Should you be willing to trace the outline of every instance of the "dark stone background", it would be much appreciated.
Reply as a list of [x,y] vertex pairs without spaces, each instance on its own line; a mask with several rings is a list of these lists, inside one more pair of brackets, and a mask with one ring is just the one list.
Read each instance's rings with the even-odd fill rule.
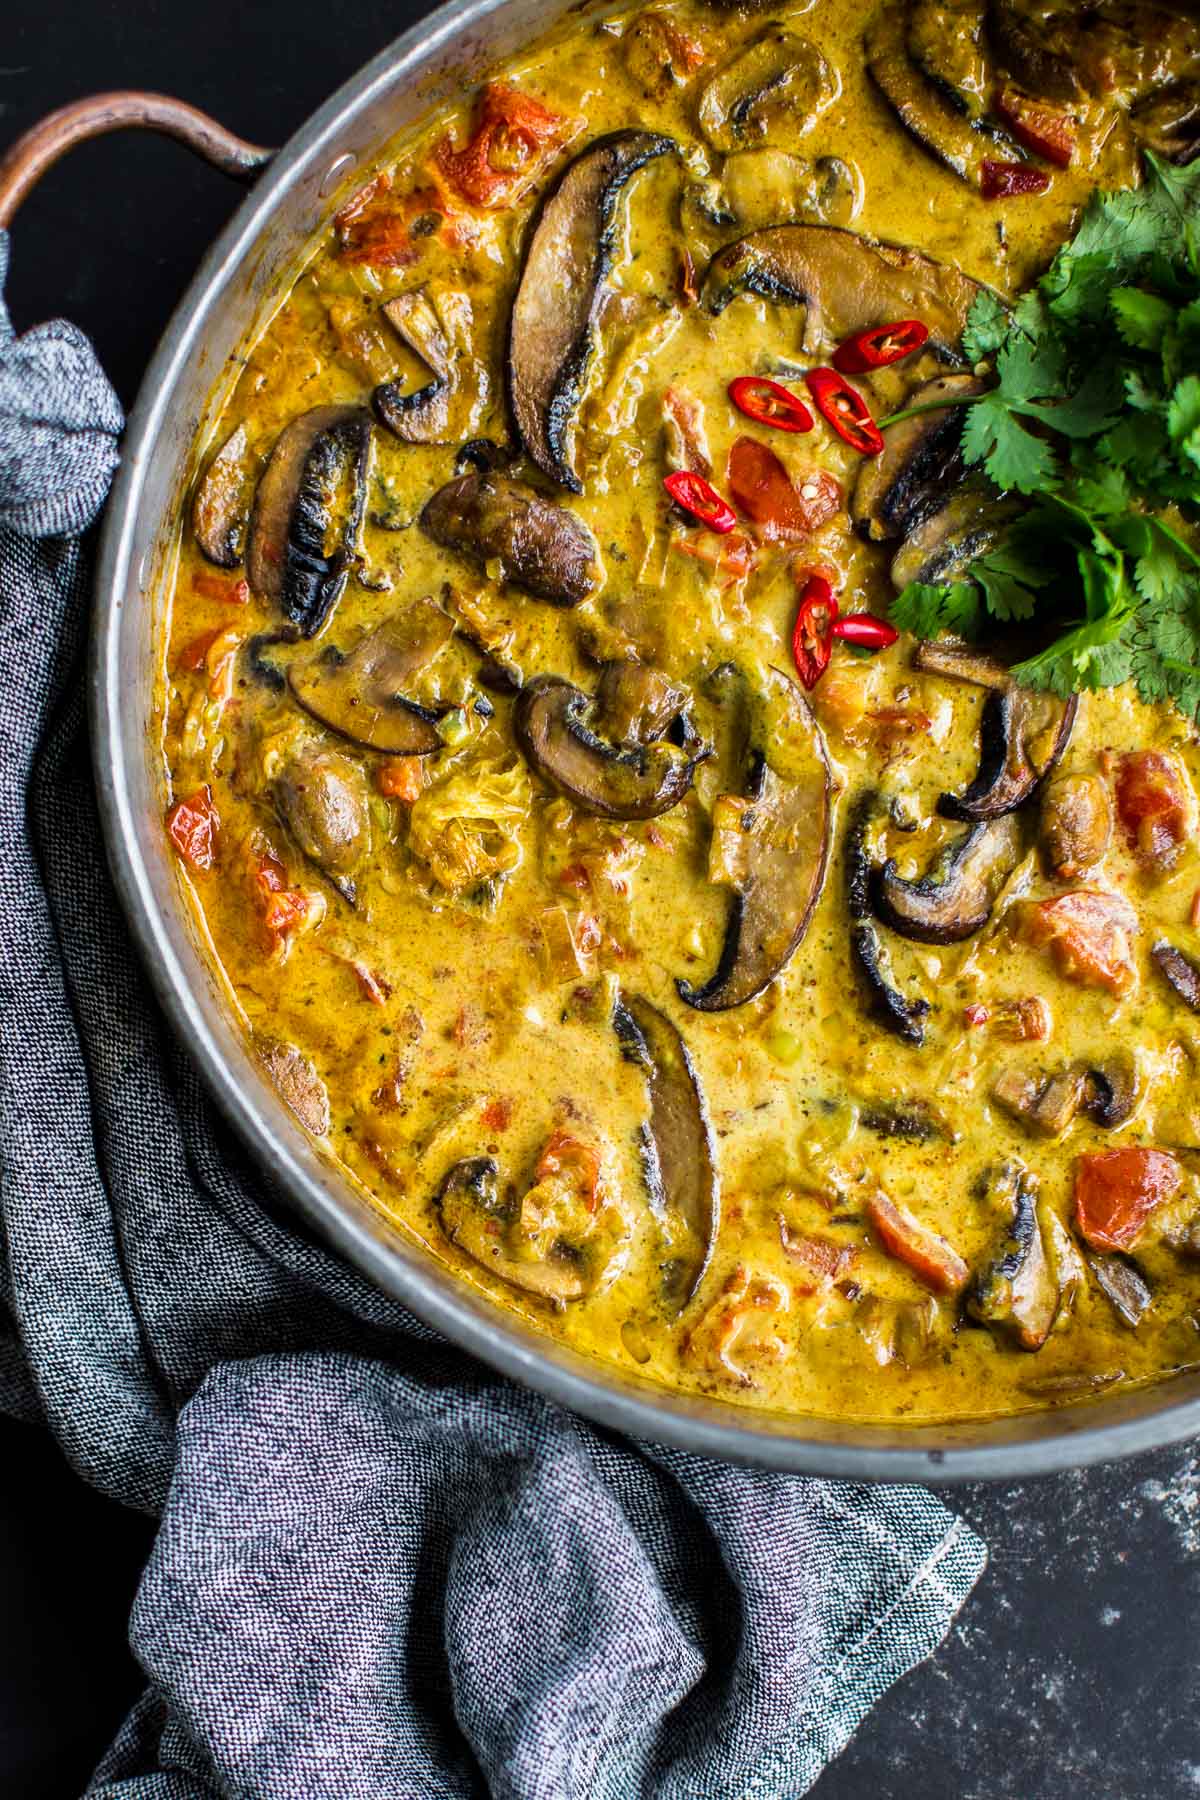
[[[992,1565],[939,1655],[888,1694],[814,1793],[821,1800],[1147,1800],[1180,1800],[1200,1794],[1200,1726],[1196,1634],[1200,1618],[1200,1458],[1185,1448],[1109,1468],[1015,1487],[974,1487],[949,1495],[991,1545]],[[67,1800],[81,1793],[92,1765],[138,1690],[140,1676],[125,1648],[126,1615],[152,1527],[89,1492],[37,1431],[0,1420],[0,1795],[6,1800]],[[85,92],[126,85],[164,89],[211,110],[247,137],[278,143],[344,78],[400,31],[419,8],[364,0],[334,8],[307,0],[206,0],[194,11],[175,0],[44,0],[7,11],[0,33],[0,146],[46,111]],[[45,180],[17,223],[9,297],[18,327],[61,312],[91,333],[126,402],[131,401],[147,355],[208,242],[236,203],[236,191],[171,144],[130,136],[87,146]]]

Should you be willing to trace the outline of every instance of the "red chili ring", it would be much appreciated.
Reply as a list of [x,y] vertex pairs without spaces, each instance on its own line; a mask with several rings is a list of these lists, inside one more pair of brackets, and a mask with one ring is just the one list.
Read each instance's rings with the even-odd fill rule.
[[765,377],[741,376],[729,383],[727,392],[734,406],[747,417],[759,423],[791,433],[803,433],[813,430],[814,422],[812,414],[796,394],[780,383]]
[[736,523],[736,515],[728,503],[708,481],[691,471],[677,471],[664,478],[664,487],[673,500],[709,529],[723,535],[733,530]]

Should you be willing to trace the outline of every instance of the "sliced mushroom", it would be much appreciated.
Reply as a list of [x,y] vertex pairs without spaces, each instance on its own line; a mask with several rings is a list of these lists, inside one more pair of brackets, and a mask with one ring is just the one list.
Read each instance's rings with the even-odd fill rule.
[[508,351],[508,379],[513,416],[527,453],[543,472],[575,493],[583,489],[573,463],[572,430],[597,345],[599,317],[609,293],[608,279],[618,247],[617,207],[628,183],[649,161],[678,149],[673,140],[654,132],[625,130],[597,139],[570,164],[543,204],[530,238],[511,317]]
[[952,265],[938,263],[911,248],[872,239],[832,225],[788,224],[754,232],[719,252],[708,266],[701,299],[710,312],[718,315],[740,294],[748,292],[772,302],[806,307],[803,342],[806,352],[884,320],[916,317],[929,327],[931,348],[949,360],[960,361],[959,345],[967,314],[981,286]]
[[789,146],[797,141],[835,97],[835,82],[826,59],[812,42],[780,26],[772,26],[761,38],[742,50],[712,78],[701,95],[697,112],[701,130],[715,149],[726,154],[753,144]]
[[324,750],[312,743],[301,743],[285,758],[271,780],[271,795],[278,813],[304,855],[323,873],[338,893],[352,905],[356,899],[355,874],[370,847],[370,810],[365,776],[360,765],[340,752]]
[[996,499],[989,489],[968,484],[951,496],[947,503],[912,529],[891,562],[891,579],[898,592],[912,583],[946,584],[965,579],[973,562],[995,548],[1020,510],[1018,502]]
[[989,105],[993,81],[984,41],[987,8],[986,0],[911,0],[907,17],[906,46],[911,61],[963,116],[972,122],[980,122]]
[[1086,1083],[1083,1071],[1069,1069],[1052,1076],[1042,1077],[1012,1067],[1000,1075],[991,1089],[991,1099],[1033,1133],[1047,1138],[1057,1138],[1067,1130],[1084,1104],[1086,1096]]
[[1118,1314],[1126,1324],[1133,1328],[1138,1326],[1153,1302],[1153,1294],[1145,1279],[1132,1261],[1118,1253],[1085,1252],[1085,1259],[1098,1284]]
[[921,942],[943,944],[958,942],[974,934],[986,924],[1000,888],[1023,852],[1020,828],[1012,814],[973,825],[961,838],[943,848],[926,876],[911,881],[901,878],[892,859],[873,875],[872,898],[876,916],[902,936]]
[[970,657],[960,651],[953,657],[938,657],[936,645],[923,646],[915,659],[918,667],[973,683],[979,680],[989,689],[980,720],[981,763],[974,779],[961,795],[942,794],[938,809],[946,817],[975,821],[999,817],[1025,804],[1058,762],[1067,746],[1078,708],[1078,695],[1064,701],[1054,694],[1018,685],[1010,676],[1000,681],[994,659],[980,657],[973,667]]
[[296,641],[296,632],[290,631],[257,633],[247,640],[242,653],[245,666],[253,680],[272,693],[283,693],[286,689],[287,681],[285,673],[266,653],[274,647],[281,645],[293,645]]
[[945,1122],[936,1116],[928,1103],[917,1100],[902,1104],[886,1104],[863,1108],[858,1117],[862,1128],[886,1139],[899,1139],[916,1143],[925,1143],[948,1136]]
[[886,1298],[874,1293],[863,1297],[855,1312],[854,1328],[867,1347],[873,1361],[881,1368],[897,1362],[906,1369],[918,1367],[930,1359],[936,1347],[941,1310],[936,1299],[930,1294],[917,1301]]
[[420,515],[421,528],[439,545],[456,551],[487,572],[557,606],[574,606],[587,597],[597,585],[597,546],[587,526],[569,509],[546,498],[526,484],[498,473],[471,472],[452,479],[433,494]]
[[1060,1291],[1046,1250],[1037,1210],[1038,1183],[1025,1166],[1014,1158],[986,1177],[985,1204],[1004,1221],[1001,1249],[976,1281],[967,1299],[967,1311],[979,1321],[1004,1331],[1021,1348],[1032,1352],[1041,1348],[1053,1327],[1060,1306]]
[[1079,697],[1073,694],[1065,702],[1055,694],[1011,684],[1007,689],[990,691],[980,719],[981,762],[976,777],[961,795],[942,794],[938,808],[945,816],[972,821],[992,819],[1012,811],[1027,802],[1066,749],[1077,711]]
[[310,1060],[293,1044],[256,1035],[253,1044],[259,1060],[278,1093],[306,1130],[318,1137],[328,1134],[331,1120],[328,1090]]
[[1011,680],[1008,667],[998,659],[956,640],[943,638],[924,640],[917,645],[912,658],[913,666],[922,672],[940,675],[965,683],[1003,690]]
[[[964,414],[956,403],[942,410],[919,414],[884,430],[884,450],[879,456],[863,460],[852,500],[851,516],[857,532],[871,542],[903,538],[939,507],[962,476],[961,431]],[[932,406],[942,399],[955,401],[983,392],[983,383],[970,374],[955,374],[924,383],[905,399],[905,406]]]
[[1085,1090],[1080,1110],[1095,1124],[1104,1129],[1113,1129],[1125,1124],[1133,1117],[1140,1099],[1140,1088],[1137,1060],[1129,1050],[1116,1050],[1101,1064],[1089,1067],[1085,1073]]
[[687,708],[690,698],[686,690],[649,665],[627,661],[611,661],[604,664],[597,688],[595,707],[595,723],[605,737],[615,744],[647,745],[661,738]]
[[1138,103],[1131,112],[1130,121],[1136,139],[1143,147],[1181,166],[1189,165],[1200,153],[1200,73],[1194,78],[1176,83]]
[[805,935],[824,883],[830,838],[830,773],[821,732],[800,690],[780,670],[768,669],[762,690],[751,697],[745,680],[732,673],[727,681],[727,700],[745,710],[745,803],[737,805],[736,850],[723,859],[735,887],[724,944],[713,977],[699,989],[680,979],[676,984],[684,1002],[702,1011],[723,1011],[752,999],[781,973]]
[[396,381],[383,382],[373,390],[372,403],[376,416],[385,427],[405,442],[426,444],[446,442],[449,431],[450,394],[454,373],[451,349],[440,319],[425,289],[421,288],[396,297],[382,306],[382,312],[402,340],[427,365],[434,379],[416,390],[409,390]]
[[989,0],[989,31],[999,58],[1019,82],[1037,96],[1067,100],[1087,95],[1128,104],[1159,90],[1195,67],[1198,56],[1194,5],[1159,4],[1154,0],[1091,0],[1083,7],[1060,0],[1031,5],[1029,0]]
[[1151,955],[1158,969],[1174,991],[1192,1011],[1200,1013],[1200,966],[1167,940],[1161,939],[1152,946]]
[[1054,43],[1046,29],[1047,22],[1056,16],[1058,9],[1050,8],[1040,20],[1037,11],[1024,0],[989,0],[988,31],[1001,65],[1020,85],[1039,97],[1058,100],[1078,99],[1082,90],[1076,69],[1060,43]]
[[408,697],[413,684],[453,636],[454,622],[428,597],[379,624],[345,655],[331,646],[309,662],[292,663],[287,678],[294,697],[311,716],[358,747],[393,755],[430,755],[442,746],[435,713]]
[[371,435],[371,416],[359,407],[329,406],[315,409],[294,420],[282,431],[256,490],[247,550],[247,572],[254,594],[276,605],[305,638],[318,632],[341,596],[355,552],[365,507]]
[[651,1207],[667,1235],[669,1250],[663,1269],[663,1296],[672,1311],[679,1312],[693,1296],[708,1266],[719,1223],[719,1188],[711,1133],[702,1094],[687,1048],[672,1021],[642,997],[620,994],[614,1009],[613,1022],[624,1057],[646,1073],[651,1111],[642,1142],[643,1160]]
[[[712,753],[693,731],[679,690],[669,690],[679,698],[663,724],[664,706],[647,718],[620,699],[618,681],[610,678],[606,709],[568,682],[552,676],[540,676],[523,687],[514,709],[514,730],[524,754],[539,774],[584,811],[610,818],[643,819],[658,816],[678,803],[691,786],[695,767]],[[631,735],[615,743],[601,734],[606,719],[624,722]],[[663,735],[673,725],[678,742]]]
[[1056,776],[1047,783],[1042,797],[1040,819],[1040,836],[1043,859],[1049,874],[1059,881],[1074,882],[1088,875],[1102,859],[1108,847],[1112,829],[1112,810],[1108,784],[1098,775],[1077,773]]
[[870,75],[906,129],[928,152],[966,182],[979,186],[982,161],[999,156],[1008,161],[1026,161],[1025,153],[982,111],[966,112],[947,94],[941,81],[936,86],[911,58],[909,44],[909,7],[904,0],[893,0],[880,10],[864,38]]
[[514,1219],[514,1197],[500,1194],[497,1162],[489,1156],[461,1160],[450,1168],[437,1192],[436,1205],[443,1228],[452,1242],[495,1276],[558,1307],[585,1297],[591,1285],[583,1258],[566,1243],[556,1244],[545,1258],[517,1258],[504,1242],[504,1228]]
[[889,956],[869,915],[871,867],[866,835],[883,802],[874,790],[860,796],[851,814],[846,843],[847,904],[851,919],[850,942],[852,962],[866,990],[871,1012],[877,1022],[914,1047],[922,1047],[930,1003],[922,998],[908,1000],[894,984]]
[[211,461],[195,492],[192,514],[193,531],[197,544],[206,558],[220,567],[233,568],[240,565],[244,552],[247,522],[253,493],[254,459],[250,456],[248,435],[244,423],[239,425]]

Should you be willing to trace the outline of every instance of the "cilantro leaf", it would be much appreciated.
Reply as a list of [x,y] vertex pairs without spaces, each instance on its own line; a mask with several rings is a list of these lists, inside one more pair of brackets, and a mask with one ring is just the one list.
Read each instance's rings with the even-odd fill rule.
[[1051,446],[1025,429],[996,393],[985,396],[967,410],[962,439],[963,455],[969,464],[983,463],[990,477],[1002,491],[1019,491],[1031,495],[1054,488],[1058,480],[1056,460]]
[[1176,385],[1167,408],[1167,431],[1180,459],[1189,458],[1200,471],[1200,375],[1188,375]]
[[1149,351],[1160,351],[1167,333],[1174,324],[1176,308],[1157,295],[1133,287],[1123,287],[1110,291],[1109,303],[1115,317],[1118,330],[1126,343],[1133,347]]
[[983,361],[993,356],[1004,341],[1010,325],[1010,315],[1008,309],[996,294],[986,288],[981,290],[971,305],[962,339],[964,353],[973,364]]
[[913,582],[909,584],[891,604],[889,611],[890,620],[898,628],[923,638],[932,638],[945,631],[969,638],[977,636],[983,620],[979,591],[972,582],[961,582],[938,586]]

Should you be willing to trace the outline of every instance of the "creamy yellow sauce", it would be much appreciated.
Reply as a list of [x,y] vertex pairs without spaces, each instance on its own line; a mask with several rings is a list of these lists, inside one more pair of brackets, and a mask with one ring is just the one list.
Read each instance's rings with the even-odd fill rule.
[[[199,471],[243,423],[251,487],[287,423],[318,405],[366,406],[381,380],[429,378],[379,312],[388,300],[423,289],[457,336],[451,442],[410,445],[375,424],[359,561],[316,639],[261,651],[282,671],[332,644],[345,653],[379,623],[430,595],[460,629],[420,678],[418,699],[454,729],[413,775],[339,739],[249,668],[248,640],[279,628],[274,604],[205,560],[184,517],[166,653],[165,750],[175,803],[208,785],[219,820],[211,869],[181,867],[253,1038],[307,1123],[326,1124],[329,1152],[383,1213],[496,1303],[584,1353],[672,1388],[824,1418],[929,1421],[1012,1413],[1075,1398],[1095,1383],[1141,1382],[1195,1361],[1200,1276],[1179,1247],[1197,1201],[1199,1021],[1164,982],[1148,953],[1160,936],[1194,951],[1195,833],[1165,873],[1140,862],[1119,819],[1087,879],[1055,880],[1039,844],[1039,799],[1021,810],[1022,851],[985,926],[959,944],[920,944],[886,933],[897,988],[930,1001],[924,1046],[907,1045],[873,1018],[851,961],[843,849],[851,803],[867,788],[885,789],[893,808],[876,846],[912,877],[964,829],[933,810],[975,774],[983,689],[914,669],[911,639],[863,661],[839,645],[811,700],[831,770],[831,857],[805,939],[763,994],[723,1013],[689,1008],[676,990],[713,974],[729,914],[730,888],[709,878],[714,804],[736,787],[723,714],[704,679],[720,663],[790,671],[798,569],[830,574],[844,611],[887,615],[890,553],[853,535],[844,505],[803,543],[776,544],[741,522],[742,560],[669,507],[663,393],[694,401],[717,487],[737,436],[769,443],[801,491],[824,471],[848,499],[862,460],[823,425],[795,437],[748,423],[725,395],[735,375],[798,372],[830,356],[837,336],[805,350],[804,309],[742,295],[717,316],[686,300],[683,251],[701,278],[711,255],[748,232],[795,217],[903,243],[1012,295],[1043,269],[1093,184],[1129,179],[1132,155],[1110,119],[1086,115],[1077,160],[1040,195],[987,204],[903,132],[864,69],[859,8],[831,3],[745,16],[685,4],[654,9],[695,47],[687,79],[646,91],[638,12],[585,11],[498,73],[569,122],[529,189],[499,210],[449,204],[430,168],[436,144],[470,137],[473,96],[388,150],[391,183],[363,207],[436,218],[403,262],[372,266],[346,253],[355,218],[323,236],[262,337],[198,459]],[[503,363],[508,322],[534,209],[565,165],[600,134],[632,127],[669,134],[680,150],[647,163],[619,200],[610,299],[572,446],[583,492],[563,493],[520,458],[507,469],[586,523],[599,550],[596,588],[576,607],[547,605],[432,540],[415,521],[467,439],[511,440]],[[716,747],[677,806],[648,821],[589,817],[531,770],[514,737],[512,696],[483,685],[479,640],[524,680],[550,672],[593,693],[599,662],[635,654],[690,692],[694,727]],[[1053,1329],[1035,1352],[981,1322],[886,1249],[867,1204],[880,1191],[945,1240],[978,1280],[1006,1236],[979,1183],[1006,1158],[1020,1159],[1061,1228],[1065,1297]],[[649,1000],[682,1035],[711,1126],[721,1217],[703,1280],[681,1309],[665,1301],[661,1268],[680,1251],[680,1229],[647,1203],[645,1070],[623,1054],[611,1017],[617,993]],[[1123,1322],[1074,1243],[1072,1198],[1080,1154],[1129,1144],[1162,1147],[1179,1161],[1180,1185],[1135,1246],[1153,1300],[1137,1328]],[[720,155],[704,137],[697,112],[712,76],[779,20],[827,59],[834,97],[792,141]],[[516,1198],[534,1186],[543,1212],[503,1224],[504,1252],[528,1271],[582,1228],[586,1292],[557,1306],[487,1268],[449,1232],[436,1195],[454,1164],[491,1156]],[[369,848],[357,858],[352,904],[305,854],[277,804],[279,774],[297,749],[349,758],[369,789]],[[1122,996],[1076,979],[1020,926],[1021,906],[1081,887],[1124,895],[1137,911],[1133,982]],[[1121,753],[1166,748],[1195,783],[1199,748],[1188,724],[1121,691],[1084,696],[1058,775],[1095,775],[1110,793]],[[1106,1063],[1119,1048],[1137,1068],[1132,1117],[1108,1130],[1079,1113],[1058,1138],[1036,1134],[994,1099],[998,1080]],[[589,1219],[537,1160],[556,1132],[599,1160]],[[928,353],[857,382],[880,418],[937,367]],[[481,878],[456,888],[448,862],[471,830]],[[923,1141],[880,1130],[886,1109],[925,1119]],[[271,894],[298,894],[293,927],[271,933]],[[697,199],[719,182],[734,218],[714,226]],[[1041,1036],[1020,1041],[1018,1002],[1042,1001]],[[481,836],[469,808],[482,786],[499,821]],[[801,1240],[831,1251],[824,1271],[795,1253]],[[848,173],[823,189],[817,169],[834,157]],[[419,780],[419,798],[379,790]]]

